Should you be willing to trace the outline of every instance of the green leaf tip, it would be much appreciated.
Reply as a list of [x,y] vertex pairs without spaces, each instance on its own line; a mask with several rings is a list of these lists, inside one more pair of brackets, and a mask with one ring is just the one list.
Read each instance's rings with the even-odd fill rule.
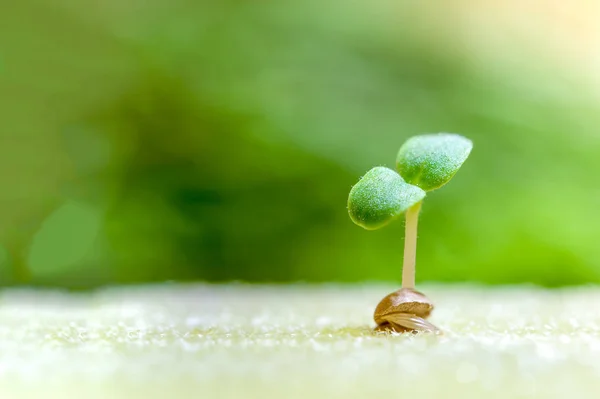
[[473,147],[472,141],[458,134],[445,133],[429,134],[410,137],[399,150],[396,161],[397,170],[406,182],[417,186],[426,191],[431,191],[441,187],[450,181],[468,157]]
[[426,195],[425,191],[413,185],[406,183],[398,173],[391,169],[384,167],[375,167],[368,171],[351,190],[348,199],[348,210],[350,217],[354,223],[368,230],[374,230],[384,226],[411,207],[421,201]]

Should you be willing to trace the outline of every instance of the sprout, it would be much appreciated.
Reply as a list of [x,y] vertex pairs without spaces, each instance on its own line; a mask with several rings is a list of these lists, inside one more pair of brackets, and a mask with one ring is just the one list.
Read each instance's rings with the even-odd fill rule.
[[[398,173],[385,167],[376,167],[367,172],[351,190],[348,199],[348,209],[350,217],[354,223],[368,230],[381,228],[402,214],[406,214],[404,259],[402,277],[402,289],[387,296],[376,311],[375,318],[379,328],[391,328],[397,331],[409,331],[420,329],[437,332],[437,328],[425,320],[433,306],[426,312],[417,314],[407,312],[401,309],[414,309],[424,303],[431,304],[424,295],[415,290],[415,271],[418,217],[426,192],[439,188],[451,180],[470,154],[472,147],[471,141],[457,134],[442,133],[416,136],[407,140],[398,152],[396,163]],[[416,297],[420,298],[418,302],[413,301]]]

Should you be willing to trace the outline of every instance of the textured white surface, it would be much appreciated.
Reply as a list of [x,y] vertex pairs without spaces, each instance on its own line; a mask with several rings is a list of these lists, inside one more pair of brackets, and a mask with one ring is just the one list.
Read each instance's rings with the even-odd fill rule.
[[377,285],[327,286],[170,285],[108,290],[89,295],[26,291],[5,291],[0,298],[0,397],[172,398],[183,397],[208,398],[435,398],[600,397],[600,288],[549,290],[526,287],[511,288],[419,286],[437,305],[431,320],[446,332],[442,335],[384,335],[373,333],[372,311],[380,299],[398,287]]

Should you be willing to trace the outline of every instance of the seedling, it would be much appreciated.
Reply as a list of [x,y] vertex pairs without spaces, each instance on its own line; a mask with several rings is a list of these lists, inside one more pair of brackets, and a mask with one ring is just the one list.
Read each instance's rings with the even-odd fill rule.
[[379,330],[390,330],[399,332],[412,331],[424,331],[439,332],[438,328],[426,320],[433,309],[433,305],[425,295],[415,290],[415,271],[418,218],[422,203],[427,193],[441,187],[450,181],[472,151],[472,142],[458,134],[441,133],[415,136],[407,140],[399,150],[396,161],[396,171],[383,167],[376,167],[367,172],[351,190],[348,199],[348,209],[350,217],[354,223],[368,230],[378,229],[397,219],[400,215],[405,214],[405,242],[402,275],[402,288],[382,299],[376,308],[374,318]]

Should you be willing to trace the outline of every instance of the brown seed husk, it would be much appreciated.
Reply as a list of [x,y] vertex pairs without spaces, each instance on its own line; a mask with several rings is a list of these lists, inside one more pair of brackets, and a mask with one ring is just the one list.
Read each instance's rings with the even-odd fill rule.
[[421,330],[430,331],[439,331],[434,325],[424,320],[428,317],[433,309],[433,303],[423,294],[413,289],[407,288],[403,288],[388,295],[381,300],[376,309],[374,315],[374,319],[378,326],[378,330],[392,330],[400,332]]

